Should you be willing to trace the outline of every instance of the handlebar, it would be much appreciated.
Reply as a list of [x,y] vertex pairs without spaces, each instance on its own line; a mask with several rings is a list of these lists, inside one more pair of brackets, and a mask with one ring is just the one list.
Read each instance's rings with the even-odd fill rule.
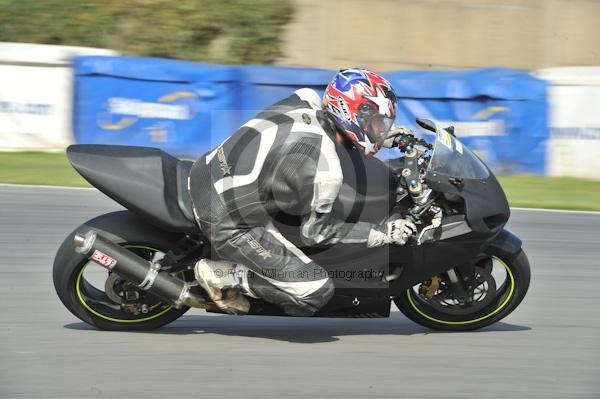
[[421,138],[417,138],[411,135],[402,134],[398,138],[394,143],[403,153],[410,146],[420,145],[430,150],[433,149],[433,145],[429,144],[425,140]]
[[421,145],[429,150],[433,149],[433,145],[427,143],[424,139],[415,137],[412,132],[408,131],[410,133],[401,133],[397,134],[393,141],[392,147],[397,147],[404,153],[408,147],[413,147],[416,145]]

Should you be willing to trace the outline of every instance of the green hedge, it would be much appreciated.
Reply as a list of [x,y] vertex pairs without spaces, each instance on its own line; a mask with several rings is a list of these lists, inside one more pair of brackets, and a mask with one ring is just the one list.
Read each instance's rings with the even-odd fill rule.
[[130,1],[114,0],[0,0],[0,41],[38,43],[95,47],[115,49],[125,55],[148,56],[215,62],[269,64],[274,62],[280,55],[280,39],[283,28],[291,19],[293,8],[290,0],[136,0]]

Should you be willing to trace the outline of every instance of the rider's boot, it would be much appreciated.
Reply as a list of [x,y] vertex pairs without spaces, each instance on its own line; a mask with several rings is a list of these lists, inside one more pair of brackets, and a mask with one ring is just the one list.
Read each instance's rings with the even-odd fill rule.
[[236,314],[247,314],[250,308],[250,304],[248,300],[242,293],[242,288],[240,285],[240,279],[236,270],[236,264],[229,262],[206,259],[202,259],[196,263],[194,270],[196,278],[200,285],[219,309],[227,313]]

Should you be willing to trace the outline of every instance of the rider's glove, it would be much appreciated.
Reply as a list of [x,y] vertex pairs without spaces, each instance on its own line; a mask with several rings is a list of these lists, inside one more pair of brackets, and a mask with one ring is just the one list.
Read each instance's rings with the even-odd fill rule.
[[391,244],[404,245],[410,236],[416,234],[417,229],[414,223],[407,219],[396,219],[374,227],[370,232],[367,243],[367,248],[376,247]]
[[414,135],[414,133],[409,129],[401,126],[395,125],[393,125],[385,139],[382,144],[382,147],[387,148],[393,148],[395,144],[394,143],[394,139],[395,141],[396,137],[402,134],[407,135]]

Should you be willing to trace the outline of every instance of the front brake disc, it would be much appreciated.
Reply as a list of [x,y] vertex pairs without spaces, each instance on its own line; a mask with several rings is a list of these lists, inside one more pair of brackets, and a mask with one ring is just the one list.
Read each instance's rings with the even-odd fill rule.
[[[420,294],[427,300],[431,307],[441,312],[458,315],[472,314],[483,309],[493,302],[496,297],[496,283],[491,273],[484,268],[476,267],[476,283],[473,293],[472,301],[464,304],[460,303],[453,293],[451,285],[442,283],[431,299],[426,297],[429,290]],[[430,283],[429,288],[432,288]]]

